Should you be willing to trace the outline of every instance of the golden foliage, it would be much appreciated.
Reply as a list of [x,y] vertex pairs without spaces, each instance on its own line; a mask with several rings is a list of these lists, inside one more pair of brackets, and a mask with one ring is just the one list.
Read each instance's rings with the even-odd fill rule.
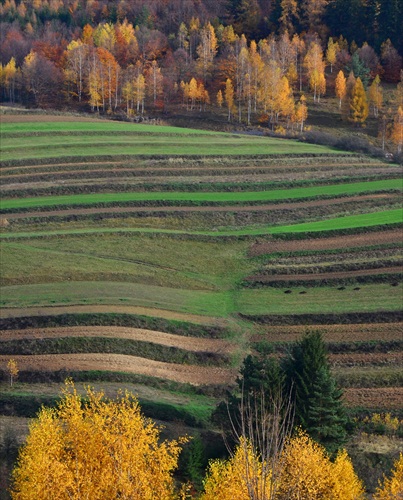
[[358,500],[363,498],[364,490],[361,482],[354,472],[350,459],[344,450],[338,454],[334,463],[331,462],[324,448],[315,442],[305,433],[301,431],[286,445],[283,453],[279,483],[276,499],[281,500]]
[[380,80],[379,75],[376,75],[369,89],[369,99],[373,106],[374,116],[378,118],[379,110],[382,106],[383,100],[383,96],[382,89],[380,85]]
[[156,499],[172,499],[174,488],[171,471],[176,468],[180,447],[177,441],[159,443],[159,431],[152,422],[141,415],[138,401],[128,393],[114,401],[105,400],[104,395],[87,388],[86,400],[81,397],[71,382],[66,382],[63,398],[56,408],[43,408],[31,426],[26,443],[20,452],[18,462],[13,474],[14,481],[12,495],[13,500],[63,500],[85,498],[93,500],[102,500],[115,498],[139,500]]
[[260,499],[267,498],[270,490],[270,473],[264,473],[265,468],[250,445],[246,440],[242,439],[232,458],[226,461],[216,460],[210,463],[209,470],[204,485],[205,491],[200,500],[249,500],[252,498]]
[[297,435],[288,441],[281,456],[277,458],[279,466],[278,472],[272,478],[272,473],[267,464],[262,461],[248,441],[241,439],[233,457],[226,461],[216,460],[211,463],[205,483],[205,491],[200,500],[248,500],[252,498],[258,500],[364,500],[364,488],[354,471],[351,461],[345,450],[340,451],[334,462],[330,460],[324,448],[312,440],[306,433],[300,431]]
[[403,455],[401,452],[399,459],[395,462],[391,477],[384,479],[383,487],[380,485],[376,492],[374,496],[374,500],[396,500],[403,499]]
[[335,89],[336,95],[339,99],[339,109],[341,106],[342,100],[343,100],[346,94],[347,89],[346,84],[346,79],[342,70],[341,69],[337,75],[335,82]]
[[17,363],[12,357],[8,362],[7,365],[7,369],[10,379],[10,384],[12,387],[14,379],[17,378],[19,371]]
[[369,112],[369,108],[365,91],[364,87],[360,78],[358,77],[353,88],[352,93],[352,97],[350,103],[350,120],[357,124],[363,124],[366,120],[368,116]]
[[399,153],[402,151],[403,147],[403,109],[400,105],[397,112],[397,113],[395,117],[391,134],[391,138],[393,142],[397,145],[397,148]]

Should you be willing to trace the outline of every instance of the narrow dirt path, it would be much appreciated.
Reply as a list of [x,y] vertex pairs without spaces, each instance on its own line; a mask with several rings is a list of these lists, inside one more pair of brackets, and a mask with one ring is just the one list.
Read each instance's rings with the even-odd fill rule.
[[28,339],[44,339],[68,337],[80,337],[91,338],[95,337],[127,339],[139,341],[149,342],[166,346],[178,348],[194,352],[204,352],[223,353],[227,354],[233,352],[236,346],[224,340],[194,337],[171,334],[159,331],[113,326],[115,327],[93,326],[77,326],[75,327],[69,327],[15,330],[0,330],[0,341]]
[[401,243],[403,235],[400,229],[356,234],[339,236],[328,238],[307,239],[283,241],[274,239],[270,242],[256,243],[251,246],[249,254],[252,258],[264,254],[279,252],[287,252],[317,250],[328,250],[348,248],[395,243]]
[[334,205],[371,200],[392,200],[391,194],[375,194],[371,195],[355,196],[329,199],[317,200],[302,202],[292,202],[273,204],[238,206],[240,205],[220,206],[196,206],[192,207],[180,206],[128,207],[123,206],[113,207],[82,208],[63,210],[39,211],[10,214],[5,214],[4,217],[8,220],[14,220],[30,218],[49,217],[53,216],[64,217],[75,215],[112,214],[117,213],[127,213],[186,212],[252,212],[288,210]]
[[[134,356],[111,354],[90,353],[92,354],[63,354],[51,355],[13,356],[21,370],[44,371],[70,370],[77,371],[99,370],[104,371],[113,371],[133,373],[170,380],[182,383],[189,383],[193,385],[228,384],[234,382],[236,375],[236,370],[232,370],[214,367],[207,367],[160,362]],[[9,356],[2,356],[0,358],[0,365],[4,365],[9,360]]]

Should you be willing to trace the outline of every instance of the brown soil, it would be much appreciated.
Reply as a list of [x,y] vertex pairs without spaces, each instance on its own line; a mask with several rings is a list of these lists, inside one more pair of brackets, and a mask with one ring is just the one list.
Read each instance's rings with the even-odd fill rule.
[[228,326],[227,322],[223,319],[206,316],[196,315],[174,312],[166,310],[143,307],[131,306],[104,306],[100,305],[88,306],[66,306],[44,307],[18,308],[0,308],[0,318],[5,318],[55,315],[89,313],[111,313],[132,314],[184,321],[207,325]]
[[374,366],[399,365],[403,368],[403,352],[380,353],[353,353],[331,354],[329,357],[330,362],[333,367],[350,367],[363,366],[367,367]]
[[58,216],[67,217],[73,215],[83,215],[117,213],[142,213],[165,212],[254,212],[274,210],[291,210],[305,208],[334,205],[352,202],[357,202],[375,199],[386,199],[390,200],[391,194],[378,194],[376,195],[370,195],[347,197],[324,200],[318,200],[302,202],[260,205],[252,206],[214,206],[180,207],[171,206],[161,207],[117,207],[59,210],[30,212],[7,214],[7,220],[13,220],[37,217],[43,217]]
[[42,339],[68,337],[92,337],[115,338],[127,339],[148,342],[183,349],[188,351],[197,352],[230,353],[234,350],[234,345],[224,340],[181,336],[157,331],[132,328],[122,327],[84,326],[79,326],[75,327],[67,327],[39,329],[9,330],[0,331],[0,337],[1,341],[26,339]]
[[361,342],[378,340],[381,341],[390,341],[403,339],[403,323],[377,323],[375,324],[346,324],[326,325],[318,327],[318,325],[301,325],[279,326],[273,326],[264,329],[262,334],[255,334],[251,339],[252,342],[258,342],[264,340],[271,342],[294,342],[300,339],[305,332],[319,329],[323,334],[324,342]]
[[403,398],[403,387],[390,387],[386,388],[373,388],[369,389],[363,388],[348,388],[344,390],[344,397],[347,405],[353,407],[376,408],[386,410],[401,409]]
[[[165,162],[152,162],[152,165],[143,160],[138,171],[143,171],[146,166],[148,174],[158,172],[162,175],[166,169],[170,172],[185,173],[194,171],[211,172],[217,172],[221,170],[247,173],[250,171],[255,174],[262,174],[266,170],[271,173],[280,171],[289,172],[290,167],[304,167],[303,172],[312,176],[316,172],[320,172],[321,168],[328,175],[343,175],[336,170],[334,164],[321,163],[288,165],[282,164],[249,164],[235,165],[230,162],[211,166],[211,164],[203,165],[197,162],[189,161],[185,167],[177,167]],[[44,164],[22,165],[6,167],[2,170],[2,174],[7,178],[22,178],[34,175],[52,175],[75,174],[78,176],[94,172],[105,173],[109,168],[111,166],[120,168],[113,168],[113,172],[132,172],[138,170],[132,167],[132,163],[127,160],[121,160],[119,161],[101,161],[73,162]],[[373,173],[396,173],[396,167],[385,167],[385,164],[379,163],[358,164],[348,163],[337,163],[337,169],[343,169],[344,176],[346,173],[346,169],[351,168],[347,172],[352,176],[357,173],[357,168],[361,174],[364,172]],[[93,165],[98,168],[89,168],[74,170],[67,168],[61,171],[59,167],[78,167],[82,166],[89,167]],[[15,172],[16,170],[24,172],[18,173],[6,174],[10,171]],[[103,168],[99,168],[102,165],[107,165],[108,169]],[[48,171],[55,168],[58,169],[55,171]],[[34,174],[29,171],[35,169]],[[331,169],[330,173],[327,169]]]
[[248,281],[257,281],[262,283],[269,282],[307,281],[310,280],[328,280],[348,278],[352,278],[360,276],[370,276],[382,274],[397,274],[403,272],[403,266],[396,266],[394,267],[389,267],[374,269],[364,269],[351,271],[335,272],[312,273],[304,274],[288,274],[284,275],[280,274],[268,275],[255,275],[247,278]]
[[1,123],[13,123],[36,122],[96,122],[105,121],[95,118],[76,116],[53,115],[47,114],[25,113],[20,115],[16,114],[1,114]]
[[[53,355],[13,356],[21,370],[44,371],[68,370],[81,371],[96,370],[126,372],[161,378],[183,383],[189,383],[193,385],[230,384],[235,380],[236,370],[232,370],[213,367],[207,367],[159,362],[134,356],[109,354],[92,353],[94,354],[63,354]],[[3,365],[9,360],[9,356],[0,356],[0,364]]]
[[395,230],[391,230],[365,233],[361,234],[340,236],[328,238],[307,239],[284,241],[274,239],[270,242],[256,243],[251,246],[249,254],[252,258],[264,254],[279,252],[309,251],[312,250],[329,250],[393,243],[397,243],[402,242],[402,232],[399,228]]

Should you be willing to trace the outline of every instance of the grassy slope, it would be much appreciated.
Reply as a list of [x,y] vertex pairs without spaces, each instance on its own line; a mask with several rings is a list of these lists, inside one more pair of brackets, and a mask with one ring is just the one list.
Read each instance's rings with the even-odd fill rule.
[[116,193],[109,193],[74,195],[46,196],[30,198],[10,199],[1,199],[0,204],[0,209],[36,208],[54,206],[87,205],[103,203],[141,201],[178,201],[201,202],[225,202],[229,203],[244,202],[290,200],[310,198],[321,196],[327,196],[350,195],[368,192],[392,190],[401,190],[401,183],[396,179],[316,186],[287,189],[275,189],[268,191],[246,192],[142,192]]
[[[253,136],[212,133],[200,133],[196,131],[171,127],[163,128],[131,124],[114,124],[116,127],[109,123],[103,124],[83,123],[79,124],[69,123],[66,129],[63,124],[43,123],[30,123],[28,124],[4,124],[2,142],[2,157],[3,161],[19,159],[73,156],[126,155],[242,155],[297,153],[324,153],[335,152],[331,148],[280,139]],[[83,130],[83,136],[68,135],[56,136],[42,134],[30,137],[29,134],[38,131],[58,130]],[[86,131],[109,131],[112,135],[104,135],[98,139],[84,136]],[[150,138],[139,134],[129,137],[125,135],[118,135],[119,131],[146,132],[151,133]],[[18,138],[7,137],[7,133],[18,132],[27,131],[27,136]]]
[[19,238],[28,238],[48,236],[67,235],[113,233],[130,233],[174,235],[193,235],[217,237],[257,236],[262,235],[289,233],[318,232],[323,232],[337,230],[346,230],[365,227],[403,223],[403,214],[401,209],[394,209],[384,211],[353,215],[303,223],[298,224],[266,227],[244,227],[241,229],[227,229],[212,231],[175,230],[165,229],[143,228],[133,228],[121,227],[122,228],[83,229],[33,232],[7,233],[0,234],[0,239]]
[[401,306],[402,286],[392,287],[388,284],[362,285],[358,291],[351,287],[341,291],[334,287],[323,287],[313,288],[303,295],[297,294],[302,288],[294,289],[294,294],[285,294],[283,289],[271,288],[254,290],[220,291],[185,290],[137,283],[111,282],[89,282],[81,281],[13,286],[3,287],[0,303],[2,307],[27,307],[53,305],[66,305],[101,304],[112,310],[114,305],[126,305],[141,306],[219,317],[226,317],[238,312],[251,315],[278,314],[328,313],[366,312],[399,310]]
[[241,280],[245,272],[252,271],[253,265],[245,261],[247,246],[246,242],[235,242],[230,245],[211,242],[179,241],[161,236],[157,238],[151,236],[136,234],[121,235],[113,234],[92,234],[60,238],[38,239],[4,243],[2,251],[3,267],[3,283],[37,283],[72,280],[90,280],[101,279],[115,281],[131,281],[175,288],[215,290],[232,288],[236,282]]
[[[277,314],[375,311],[399,309],[401,288],[387,285],[362,285],[360,291],[344,290],[323,286],[301,295],[298,288],[286,296],[283,289],[242,290],[238,287],[242,279],[254,270],[256,263],[247,258],[248,241],[236,241],[237,237],[277,234],[347,230],[402,222],[401,210],[389,210],[272,226],[223,227],[217,231],[162,230],[154,228],[124,227],[72,229],[66,221],[65,230],[52,231],[44,226],[45,231],[14,233],[12,224],[2,236],[2,257],[6,270],[3,275],[2,305],[13,308],[58,305],[100,305],[109,310],[121,305],[136,306],[225,318],[229,318],[239,312],[246,314]],[[133,154],[223,154],[227,156],[242,154],[275,153],[329,153],[330,149],[281,139],[202,132],[194,130],[106,122],[102,123],[43,123],[5,124],[2,144],[5,148],[4,159],[54,157],[66,155]],[[11,209],[132,201],[180,201],[233,203],[237,201],[269,201],[307,198],[400,189],[400,181],[388,179],[373,181],[271,190],[263,192],[165,193],[113,193],[3,200],[2,208]],[[187,235],[212,236],[211,242],[188,239]],[[231,242],[215,240],[220,236],[232,236]],[[103,134],[96,138],[97,130]]]

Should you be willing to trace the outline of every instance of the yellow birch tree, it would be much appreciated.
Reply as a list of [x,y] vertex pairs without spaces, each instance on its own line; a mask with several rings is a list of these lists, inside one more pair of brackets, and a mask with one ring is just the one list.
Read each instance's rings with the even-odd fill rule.
[[341,69],[337,75],[335,82],[335,91],[336,95],[339,99],[339,109],[341,109],[342,102],[346,95],[347,88],[346,85],[346,79],[342,70]]
[[228,113],[228,121],[231,121],[231,117],[234,109],[234,90],[233,85],[231,79],[228,78],[226,81],[225,92],[225,101],[227,105]]
[[314,102],[316,102],[318,94],[323,93],[323,88],[324,74],[325,64],[323,60],[323,52],[321,47],[318,42],[312,42],[306,55],[304,60],[304,64],[307,69],[311,90],[314,92]]
[[390,478],[384,478],[383,484],[378,487],[374,496],[374,500],[396,500],[403,499],[403,455],[401,452],[399,459],[395,462],[394,467]]
[[403,149],[403,107],[399,106],[397,113],[395,117],[391,134],[391,138],[393,142],[397,147],[398,153],[401,153]]
[[330,66],[331,74],[333,71],[333,66],[335,63],[337,59],[337,53],[339,49],[337,42],[335,43],[331,37],[330,37],[328,41],[328,43],[326,53],[326,60],[329,64]]
[[151,421],[142,416],[137,400],[127,393],[113,401],[106,400],[102,392],[96,393],[88,387],[85,400],[80,396],[72,383],[67,383],[62,399],[56,408],[43,408],[32,424],[26,442],[19,455],[17,465],[13,472],[12,500],[65,500],[83,498],[94,500],[116,499],[149,500],[156,499],[171,500],[174,493],[172,471],[176,468],[180,447],[180,441],[159,442],[159,431]]
[[221,108],[224,100],[223,95],[221,90],[219,90],[216,97],[217,104],[219,108]]
[[372,105],[373,109],[374,117],[378,118],[379,110],[382,106],[383,100],[383,96],[382,89],[380,85],[380,79],[379,75],[376,75],[369,89],[369,99]]
[[7,371],[9,375],[10,381],[10,385],[12,388],[14,380],[18,377],[18,375],[19,371],[17,363],[12,357],[8,362],[7,365]]
[[306,105],[306,99],[304,95],[302,95],[299,102],[296,107],[295,114],[295,121],[300,124],[300,130],[302,133],[304,125],[304,124],[308,116],[308,109]]

